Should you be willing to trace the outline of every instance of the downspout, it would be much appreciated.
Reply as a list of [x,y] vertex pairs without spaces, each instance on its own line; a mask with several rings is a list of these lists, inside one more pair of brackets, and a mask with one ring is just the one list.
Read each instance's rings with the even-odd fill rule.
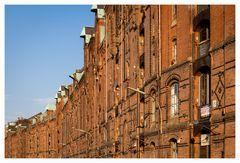
[[[225,46],[223,46],[224,62],[224,107],[222,113],[222,114],[224,117],[223,116],[224,129],[223,148],[223,152],[222,157],[225,158],[225,149],[226,147],[225,148],[226,139],[225,141],[226,137],[226,122],[225,115],[226,109],[225,111],[226,107],[225,109],[226,103],[226,63],[225,50]],[[226,38],[225,23],[226,23],[225,20],[225,6],[223,6],[223,18],[224,22],[223,27],[223,40],[224,42]]]
[[[139,116],[140,118],[139,114],[140,104],[140,100],[139,95],[140,97],[139,93],[136,93],[137,97],[137,126],[136,124],[137,130],[137,158],[140,158],[139,147],[139,134],[140,132],[139,129],[140,131],[139,127],[140,123],[139,125]],[[139,74],[140,70],[138,69],[140,69],[139,64],[139,58],[137,63],[139,65],[135,67],[137,67],[137,77],[136,88],[138,88],[139,84]],[[139,35],[138,37],[138,41],[137,43],[138,47],[137,45],[138,57],[139,57],[139,50],[140,52],[139,47],[140,49],[139,44]],[[139,11],[138,14],[140,15]],[[141,8],[140,6],[139,9]],[[140,32],[140,29],[139,30]]]
[[[122,52],[122,44],[121,42],[120,49],[120,53],[121,57],[120,64],[120,70],[121,74],[120,77],[121,89],[120,96],[121,100],[123,100],[122,95],[123,97],[122,93],[123,85],[122,74],[123,66],[125,71],[125,39],[124,41],[124,55]],[[119,49],[119,45],[122,40],[122,24],[123,20],[122,18],[118,18],[120,19],[120,37],[119,44],[117,45],[115,46],[118,46]],[[121,17],[123,17],[123,5],[121,5]],[[122,105],[123,101],[121,101],[121,112],[122,110]],[[121,150],[122,153],[124,153],[124,147],[122,152]],[[118,125],[119,127],[119,122],[120,120],[119,118]],[[121,140],[124,142],[123,137]],[[117,40],[116,39],[116,44],[117,44]],[[124,135],[124,131],[123,129],[123,133]],[[118,14],[117,11],[116,14]],[[124,27],[123,29],[125,29]],[[125,34],[124,37],[125,38]],[[118,100],[117,102],[119,102]],[[117,36],[117,33],[116,34]],[[118,36],[119,38],[119,35]],[[124,73],[125,75],[125,72]],[[125,80],[125,77],[124,78]],[[121,122],[120,123],[121,125]],[[119,129],[120,131],[120,128]]]
[[108,97],[107,84],[107,80],[108,82],[107,77],[107,73],[108,75],[107,70],[107,59],[108,61],[107,57],[108,49],[107,45],[108,41],[107,34],[108,30],[107,29],[107,15],[105,15],[105,29],[106,27],[105,32],[106,43],[105,47],[106,51],[105,49],[105,66],[106,64],[105,69],[106,72],[105,75],[106,73],[105,78],[105,82],[106,86],[105,84],[106,94],[105,93],[106,97],[106,99],[105,97],[106,101],[105,116],[105,123],[107,123],[107,105],[108,107],[107,103]]
[[[105,130],[104,130],[106,138],[105,138],[108,142],[107,138],[108,140],[108,132],[107,128],[108,130],[107,117],[107,98],[108,100],[107,93],[107,48],[108,50],[107,45],[107,19],[106,6],[103,8],[105,8],[104,21],[105,25],[104,23],[105,27],[105,41],[106,39],[105,44],[105,101],[106,99],[105,103],[106,107],[105,105],[105,113],[102,114],[104,114],[105,124],[106,124],[105,126]],[[106,154],[105,151],[104,151],[104,155]],[[102,149],[104,150],[106,149]]]
[[[190,94],[189,110],[189,124],[191,124],[193,117],[193,88],[194,90],[193,85],[194,84],[193,81],[192,64],[193,57],[195,53],[193,52],[195,52],[194,41],[195,37],[194,39],[194,33],[191,25],[192,38],[191,36],[192,42],[192,54],[189,66],[190,71],[189,72],[189,77],[190,91],[189,96]],[[192,131],[192,126],[189,126],[190,130],[189,128],[189,156],[190,158],[194,158],[194,151],[193,151],[194,149],[193,144],[191,140],[192,139],[192,135],[193,129]],[[191,4],[190,11],[190,22],[194,22],[193,21],[192,15],[194,14],[192,9],[193,9]]]
[[[150,9],[149,13],[150,17],[149,15],[149,20],[150,24],[149,22],[150,26],[149,24],[150,29],[149,34],[150,32],[149,41],[149,47],[150,51],[149,49],[150,55],[149,54],[150,65],[149,69],[150,71],[149,76],[150,78],[153,74],[152,69],[152,47],[151,49],[152,45],[151,47],[152,37],[151,38],[152,34],[152,31],[151,33],[152,29],[152,23],[151,19],[152,21],[151,13],[152,15],[151,10],[151,6],[149,6],[149,11]],[[145,77],[146,72],[144,75]],[[145,114],[145,109],[144,112]]]
[[[162,58],[161,53],[161,27],[162,29],[161,22],[161,7],[159,4],[158,9],[158,24],[159,28],[158,33],[158,44],[159,42],[158,48],[159,46],[158,53],[158,69],[157,82],[158,88],[159,104],[159,128],[158,132],[159,138],[159,158],[162,157],[163,157],[163,149],[160,148],[160,146],[162,142],[161,139],[162,141],[162,119],[163,115],[162,117],[161,104],[161,96],[160,92],[161,86],[161,62]],[[160,155],[160,151],[162,151],[162,155]]]
[[[124,57],[124,59],[120,61],[121,63],[121,68],[120,69],[121,73],[120,77],[121,83],[123,83],[122,80],[123,82],[122,77],[122,65],[125,64],[125,59],[124,61],[125,57]],[[121,24],[120,33],[120,41],[119,44],[122,40],[122,26]],[[120,46],[120,50],[121,58],[124,56],[122,54],[123,54],[122,51],[122,43]],[[122,93],[123,86],[121,84],[121,91],[120,96],[122,97],[123,96]],[[122,17],[123,11],[123,4],[122,6],[121,15]],[[121,110],[122,108],[122,101],[121,103]],[[119,45],[117,45],[118,47],[119,49]],[[122,25],[121,21],[120,22]]]

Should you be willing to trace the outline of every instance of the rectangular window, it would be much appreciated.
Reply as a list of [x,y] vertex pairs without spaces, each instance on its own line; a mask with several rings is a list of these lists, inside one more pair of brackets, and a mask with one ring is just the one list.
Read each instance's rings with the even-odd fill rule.
[[200,12],[205,10],[209,8],[211,6],[209,5],[198,5],[197,8],[197,12],[200,13]]
[[155,115],[156,105],[155,100],[153,100],[152,105],[152,123],[155,124],[155,118],[156,120]]
[[118,106],[116,106],[115,109],[115,117],[118,117],[119,113]]
[[[155,127],[156,121],[156,100],[152,98],[151,98],[150,102],[151,100],[151,127]],[[155,97],[155,93],[153,93],[152,96]]]
[[177,55],[177,41],[175,38],[172,42],[172,58],[171,65],[175,64],[176,63]]
[[207,146],[200,146],[200,158],[210,158],[210,146],[209,145]]
[[155,53],[154,52],[151,56],[150,62],[151,60],[150,65],[150,69],[151,67],[150,73],[152,76],[155,75],[156,71],[155,73],[156,69],[155,71],[156,67],[156,61],[157,61]]
[[209,88],[209,74],[207,73],[202,73],[200,76],[200,89],[199,93],[200,91],[199,98],[200,104],[198,105],[203,106],[210,104],[209,103],[209,96],[210,98],[209,93],[210,89]]
[[143,21],[140,25],[140,36],[144,36],[144,23]]
[[144,69],[144,52],[140,57],[140,66],[139,64],[140,69]]
[[175,141],[171,141],[171,148],[172,154],[172,158],[177,158],[177,142]]
[[105,127],[103,129],[103,139],[105,143],[107,140],[107,131]]
[[209,53],[208,52],[210,47],[210,40],[209,42],[210,37],[209,28],[207,27],[202,29],[201,29],[199,33],[199,45],[198,49],[199,53],[198,51],[199,54],[197,55],[202,56],[204,55]]
[[202,28],[204,29],[200,30],[200,34],[199,32],[200,38],[200,43],[204,41],[209,40],[209,29],[207,28]]
[[144,53],[145,42],[144,41],[144,36],[140,36],[139,39],[139,53],[142,57]]
[[130,66],[129,61],[126,61],[126,78],[128,79],[130,75]]
[[179,99],[178,90],[179,88],[177,87],[179,87],[177,83],[176,83],[172,85],[171,88],[171,116],[177,116],[178,114],[178,97]]

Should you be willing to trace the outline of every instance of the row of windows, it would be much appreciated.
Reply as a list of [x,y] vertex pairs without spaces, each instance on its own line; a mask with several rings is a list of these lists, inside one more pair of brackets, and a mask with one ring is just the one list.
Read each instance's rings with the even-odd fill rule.
[[[202,72],[199,76],[199,101],[198,106],[203,107],[201,106],[209,105],[210,101],[210,77],[209,72]],[[170,111],[170,115],[171,117],[175,117],[178,116],[179,112],[179,84],[178,82],[174,82],[174,83],[170,85],[170,108],[169,106]],[[156,120],[156,107],[158,107],[156,104],[156,91],[152,91],[150,101],[150,113],[149,111],[151,127],[154,126],[155,126]],[[116,115],[114,116],[118,116],[119,112],[118,108],[116,108]],[[145,119],[142,120],[145,121]],[[146,125],[144,124],[143,124],[144,126]]]
[[[205,50],[209,47],[208,43],[205,43],[210,37],[209,27],[205,27],[199,31],[199,56],[201,56],[201,54],[205,54]],[[140,53],[141,54],[140,61],[140,68],[143,68],[144,70],[144,62],[142,59],[142,58],[144,54],[144,22],[143,20],[142,25],[143,26],[140,33]],[[173,64],[177,63],[177,40],[176,38],[172,40],[172,56],[170,61],[170,65],[175,65]],[[124,75],[125,79],[129,78],[129,61],[126,61],[124,66],[125,72],[124,70]],[[177,5],[173,5],[172,10],[173,21],[174,20],[175,20],[177,16]],[[205,8],[205,6],[204,5],[200,5],[200,9],[201,7]],[[153,73],[155,68],[151,66]]]
[[[200,73],[199,80],[199,106],[209,105],[210,91],[209,93],[210,88],[209,83],[209,73]],[[175,82],[170,87],[170,116],[173,117],[177,116],[179,113],[179,83]],[[199,31],[198,36],[199,39],[198,42],[200,54],[198,52],[199,56],[206,53],[202,53],[203,49],[204,51],[206,47],[206,42],[209,40],[210,36],[209,27],[205,27]],[[139,64],[140,69],[144,69],[144,24],[142,24],[140,42],[140,51],[141,56],[139,57],[140,65]],[[152,97],[150,100],[150,108],[151,106],[150,114],[151,126],[155,125],[156,121],[156,102]],[[177,62],[177,40],[176,38],[172,40],[172,52],[171,65],[176,64]],[[177,142],[178,141],[175,140],[171,141],[172,157],[177,157]],[[173,20],[177,19],[177,7],[175,4],[172,9]],[[129,61],[126,61],[125,66],[125,70],[126,78],[130,77],[129,76]],[[152,96],[156,96],[155,91],[152,95]],[[204,146],[204,148],[202,151],[206,148]]]
[[[199,32],[199,56],[201,56],[207,53],[205,52],[208,51],[209,47],[209,43],[210,35],[209,28],[208,27],[201,29]],[[177,39],[173,39],[172,44],[172,56],[171,65],[175,64],[177,61]]]
[[[198,104],[200,107],[211,104],[210,103],[210,81],[209,72],[203,72],[205,73],[201,73],[199,79],[199,104]],[[172,84],[170,88],[170,116],[173,117],[178,116],[179,112],[179,83],[176,82]],[[155,117],[156,107],[156,103],[154,99],[151,99],[151,122],[155,123]],[[154,93],[151,95],[155,97],[155,93]]]

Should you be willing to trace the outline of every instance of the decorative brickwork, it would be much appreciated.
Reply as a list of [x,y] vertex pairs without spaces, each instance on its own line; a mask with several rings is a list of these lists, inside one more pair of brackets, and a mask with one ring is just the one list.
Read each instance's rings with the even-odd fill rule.
[[235,6],[225,5],[133,5],[93,5],[91,11],[95,13],[95,27],[84,27],[81,36],[84,41],[84,67],[70,76],[74,82],[67,86],[61,86],[56,96],[56,108],[34,116],[24,121],[29,122],[15,128],[24,123],[19,120],[14,124],[10,124],[6,127],[5,146],[5,158],[19,157],[21,158],[32,157],[97,158],[197,158],[201,157],[218,158],[235,158]]

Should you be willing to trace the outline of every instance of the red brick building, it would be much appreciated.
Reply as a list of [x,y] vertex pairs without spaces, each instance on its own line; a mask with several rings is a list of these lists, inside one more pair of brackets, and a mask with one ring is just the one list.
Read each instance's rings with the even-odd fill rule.
[[[8,132],[5,139],[5,157],[36,157],[97,158],[103,157],[113,158],[235,158],[235,5],[229,5],[99,5],[93,5],[91,10],[95,15],[95,27],[84,27],[80,36],[84,41],[84,67],[69,76],[73,79],[73,83],[67,86],[61,86],[56,96],[56,111],[47,111],[45,123],[37,120],[35,128],[29,124],[26,129],[19,130],[9,128],[14,134]],[[17,156],[16,151],[22,147],[11,146],[21,140],[25,140],[26,144],[21,146],[26,150],[21,155]],[[27,136],[15,136],[22,132]]]

